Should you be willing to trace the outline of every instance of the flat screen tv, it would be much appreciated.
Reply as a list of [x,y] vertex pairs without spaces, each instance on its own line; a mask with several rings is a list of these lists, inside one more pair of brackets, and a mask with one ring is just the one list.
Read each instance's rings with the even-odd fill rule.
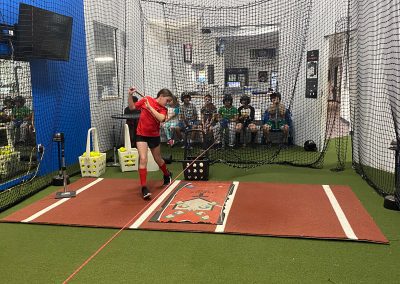
[[16,31],[15,54],[15,58],[20,60],[39,59],[44,59],[68,61],[70,53],[73,18],[29,5],[20,2],[19,11],[19,16]]
[[227,84],[228,87],[240,87],[241,83],[240,85],[240,82],[238,82],[234,81],[236,82],[228,81]]

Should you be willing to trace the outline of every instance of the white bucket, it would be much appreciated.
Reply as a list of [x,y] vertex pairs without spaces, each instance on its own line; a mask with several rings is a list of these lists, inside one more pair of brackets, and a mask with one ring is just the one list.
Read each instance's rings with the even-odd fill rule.
[[[98,137],[96,128],[90,128],[88,131],[86,148],[86,152],[83,155],[79,157],[79,161],[81,172],[82,177],[98,177],[104,173],[106,169],[106,153],[99,153]],[[92,156],[90,151],[91,147],[91,132],[93,132],[94,139],[93,144],[94,150]]]
[[148,156],[147,171],[157,171],[159,170],[159,166],[158,165],[155,161],[150,149],[148,149]]

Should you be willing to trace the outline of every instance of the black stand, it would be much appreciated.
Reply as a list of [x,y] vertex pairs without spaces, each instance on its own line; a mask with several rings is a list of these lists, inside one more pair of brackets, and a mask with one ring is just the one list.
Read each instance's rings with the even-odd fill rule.
[[173,160],[172,155],[173,154],[166,154],[162,155],[162,157],[166,164],[171,164]]
[[[62,133],[56,133],[53,137],[53,142],[57,142],[58,154],[58,162],[59,170],[58,175],[54,176],[52,184],[55,186],[62,186],[64,183],[64,176],[62,166],[62,159],[64,159],[64,134]],[[66,175],[67,183],[68,185],[70,182],[69,177],[70,176]]]
[[[69,177],[66,173],[65,157],[64,148],[64,134],[62,133],[56,133],[53,137],[53,141],[58,143],[58,157],[59,161],[60,169],[59,175],[53,178],[53,183],[56,181],[58,184],[62,179],[62,184],[64,188],[64,192],[58,192],[57,191],[55,199],[66,198],[75,197],[77,192],[73,191],[67,191],[67,185],[69,182]],[[61,159],[60,156],[60,148],[61,150]]]
[[113,125],[113,140],[114,144],[113,149],[113,162],[108,162],[106,166],[111,167],[119,167],[120,165],[120,164],[117,160],[117,149],[116,140],[115,129],[115,125]]
[[389,149],[395,151],[395,194],[393,195],[389,195],[385,196],[384,201],[384,207],[387,209],[399,211],[400,209],[400,156],[400,145],[397,140],[393,140]]

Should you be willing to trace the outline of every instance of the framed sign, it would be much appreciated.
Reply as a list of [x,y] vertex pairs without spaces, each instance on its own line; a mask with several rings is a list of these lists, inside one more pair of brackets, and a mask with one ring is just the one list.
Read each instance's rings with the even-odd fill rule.
[[317,98],[318,86],[318,72],[319,50],[313,50],[307,52],[306,73],[306,92],[305,97],[308,98]]
[[277,90],[278,80],[277,82],[278,78],[278,72],[276,71],[271,71],[270,86],[273,90]]
[[183,48],[184,62],[187,63],[192,63],[192,44],[183,44]]
[[259,71],[258,74],[258,82],[267,83],[268,81],[268,72],[266,71]]

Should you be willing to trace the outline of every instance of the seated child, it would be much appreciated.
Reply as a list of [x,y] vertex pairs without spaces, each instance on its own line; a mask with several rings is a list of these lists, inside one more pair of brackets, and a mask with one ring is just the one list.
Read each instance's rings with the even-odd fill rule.
[[163,122],[163,126],[167,140],[167,144],[171,147],[173,147],[176,141],[172,138],[180,138],[178,137],[172,137],[175,132],[175,131],[179,126],[179,113],[180,109],[179,108],[179,104],[176,96],[172,96],[172,102],[169,104],[167,106],[168,113],[164,123]]
[[218,122],[217,124],[217,113],[218,115],[217,109],[213,103],[212,104],[212,99],[211,95],[207,94],[204,97],[204,101],[205,103],[201,109],[200,111],[201,115],[201,126],[203,130],[207,137],[211,134],[213,135],[214,141],[217,144],[221,143],[220,142],[220,126]]
[[250,104],[250,97],[246,95],[242,95],[239,102],[243,105],[238,108],[238,122],[236,125],[236,145],[239,144],[241,132],[243,135],[243,147],[247,146],[246,145],[246,141],[245,132],[247,127],[250,130],[251,134],[251,145],[255,146],[255,141],[257,133],[257,127],[254,122],[255,114],[255,109]]
[[263,128],[264,138],[266,143],[269,144],[271,143],[269,135],[270,131],[274,131],[281,130],[283,133],[283,143],[287,144],[288,140],[289,128],[288,123],[285,118],[286,110],[285,106],[281,102],[281,95],[279,92],[275,92],[270,95],[271,104],[266,110],[264,114],[263,123],[262,130]]
[[15,101],[13,100],[11,96],[6,96],[3,102],[3,108],[1,109],[0,116],[0,122],[3,123],[9,122],[11,121],[11,117],[12,109],[13,109],[15,105]]
[[238,116],[238,109],[232,105],[233,103],[233,99],[231,95],[225,95],[223,99],[223,106],[219,108],[218,112],[220,125],[221,129],[221,140],[224,147],[225,141],[225,137],[228,136],[229,138],[229,142],[228,142],[230,147],[234,147],[234,144],[236,123]]
[[[12,126],[15,130],[15,135],[14,139],[16,143],[25,143],[28,138],[32,138],[34,130],[33,121],[33,113],[30,108],[24,105],[26,101],[24,97],[18,96],[14,99],[15,103],[15,107],[12,110],[11,114],[12,120]],[[19,133],[17,132],[19,128]]]
[[[179,122],[179,127],[176,128],[177,135],[181,137],[181,131],[192,130],[197,129],[199,123],[198,119],[198,115],[196,107],[192,102],[191,104],[191,97],[190,93],[186,92],[184,92],[181,96],[181,100],[183,103],[180,107],[179,117],[180,123]],[[194,137],[187,137],[189,144]]]

